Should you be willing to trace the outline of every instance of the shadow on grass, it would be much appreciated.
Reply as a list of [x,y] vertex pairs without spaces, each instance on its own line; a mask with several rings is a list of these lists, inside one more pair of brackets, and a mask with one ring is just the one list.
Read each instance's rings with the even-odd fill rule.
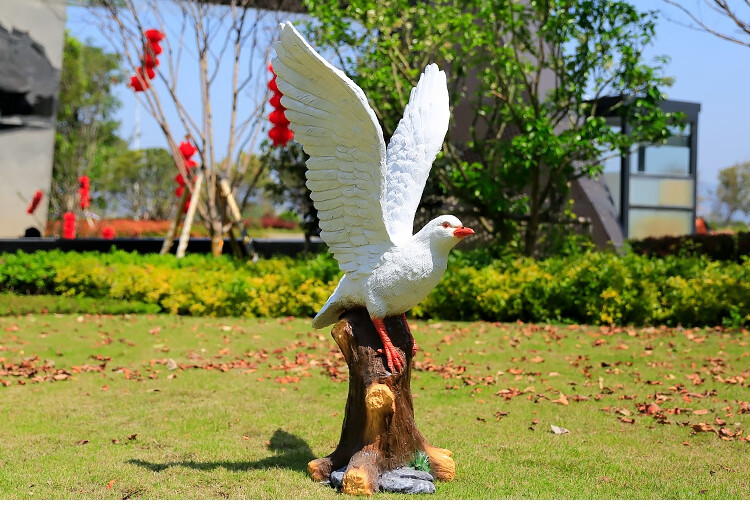
[[204,471],[220,468],[235,472],[241,472],[259,469],[278,468],[285,468],[305,473],[307,473],[307,463],[315,458],[309,445],[302,439],[278,428],[271,437],[269,449],[275,452],[275,455],[256,461],[222,461],[210,462],[182,461],[172,462],[163,464],[144,461],[139,459],[132,459],[127,462],[150,470],[154,472],[160,472],[171,467],[179,466]]

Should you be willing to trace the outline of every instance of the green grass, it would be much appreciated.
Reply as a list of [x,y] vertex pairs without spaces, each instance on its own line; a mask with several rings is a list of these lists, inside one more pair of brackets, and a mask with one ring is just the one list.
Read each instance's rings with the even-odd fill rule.
[[[44,315],[0,316],[0,364],[7,372],[0,387],[0,499],[334,499],[342,496],[310,480],[305,471],[308,460],[328,454],[338,442],[348,385],[329,370],[345,374],[345,366],[329,335],[313,332],[307,319],[260,320],[163,316]],[[606,328],[419,321],[412,325],[420,349],[412,382],[417,424],[430,443],[453,451],[457,469],[455,481],[438,484],[434,499],[750,499],[750,443],[735,437],[726,442],[713,432],[694,434],[689,424],[726,422],[725,429],[750,431],[750,413],[740,413],[750,397],[750,337],[747,331]],[[637,403],[652,403],[658,393],[661,410],[681,408],[682,414],[667,414],[668,425],[638,413]],[[168,370],[167,359],[199,368]],[[550,423],[570,430],[570,434],[553,435]],[[36,376],[13,376],[25,367]],[[564,393],[569,405],[556,402]],[[380,494],[380,499],[404,496]]]

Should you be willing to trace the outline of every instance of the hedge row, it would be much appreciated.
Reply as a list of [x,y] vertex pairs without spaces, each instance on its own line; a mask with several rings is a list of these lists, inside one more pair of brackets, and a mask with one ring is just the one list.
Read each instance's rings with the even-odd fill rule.
[[[624,325],[750,325],[750,258],[741,263],[713,261],[703,257],[650,258],[634,254],[619,256],[609,253],[589,252],[578,256],[552,258],[541,261],[525,258],[476,261],[478,256],[455,254],[441,283],[413,312],[413,316],[454,320],[525,321],[556,321]],[[158,305],[164,312],[197,315],[274,317],[279,316],[313,316],[333,290],[340,276],[336,263],[329,255],[321,255],[298,259],[278,258],[251,263],[241,263],[226,257],[217,258],[194,255],[178,260],[173,257],[120,252],[106,253],[65,253],[47,252],[7,254],[0,256],[0,291],[37,294],[55,294],[138,301]]]
[[743,261],[743,257],[750,256],[750,232],[738,232],[733,234],[725,233],[695,235],[669,236],[628,241],[634,253],[655,257],[662,257],[671,255],[688,256],[703,255],[715,260],[722,260],[739,262]]

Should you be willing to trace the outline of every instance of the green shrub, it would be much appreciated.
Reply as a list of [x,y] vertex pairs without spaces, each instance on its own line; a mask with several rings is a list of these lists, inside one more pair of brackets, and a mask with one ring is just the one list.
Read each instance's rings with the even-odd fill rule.
[[[494,257],[486,251],[452,255],[449,267],[437,288],[411,312],[414,317],[456,320],[523,321],[553,321],[621,325],[750,325],[750,258],[740,262],[721,262],[698,256],[653,258],[632,254],[622,256],[600,252],[586,252],[579,255],[538,260],[505,256]],[[5,254],[0,257],[0,291],[30,294],[49,294],[140,302],[173,314],[274,317],[279,316],[313,316],[332,292],[341,274],[331,255],[261,260],[256,263],[238,261],[231,258],[190,255],[180,260],[171,256],[145,255],[114,251],[110,254],[52,252]]]

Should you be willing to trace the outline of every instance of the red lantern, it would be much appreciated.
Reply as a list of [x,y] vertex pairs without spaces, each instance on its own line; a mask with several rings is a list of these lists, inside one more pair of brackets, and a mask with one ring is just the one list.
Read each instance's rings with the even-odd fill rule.
[[41,201],[43,197],[43,194],[41,190],[37,190],[35,193],[29,206],[27,209],[27,213],[32,215],[37,208]]
[[197,151],[197,148],[188,142],[184,141],[179,145],[179,149],[181,153],[186,160],[191,158]]
[[104,226],[101,230],[101,235],[102,239],[110,240],[114,239],[115,235],[115,230],[112,226],[106,225],[108,226]]
[[90,180],[88,176],[80,176],[79,179],[79,187],[78,191],[79,195],[79,202],[81,209],[87,209],[90,205],[90,192],[89,194],[90,186]]
[[143,65],[147,68],[152,68],[157,67],[160,63],[159,59],[156,58],[149,53],[147,52],[144,56],[142,60],[143,61]]
[[276,110],[272,111],[269,115],[269,121],[275,125],[280,126],[288,126],[290,123],[286,117],[283,109],[279,109],[281,110]]
[[149,88],[148,82],[144,81],[137,76],[136,75],[132,76],[131,75],[130,86],[136,92],[142,92]]
[[280,93],[274,93],[274,94],[269,101],[270,104],[276,109],[284,108],[280,101],[283,95],[279,92]]
[[273,78],[268,83],[268,88],[274,93],[269,101],[274,110],[269,115],[269,120],[274,126],[267,134],[272,141],[274,146],[284,146],[293,139],[293,133],[288,127],[290,123],[284,113],[285,109],[281,103],[282,94],[277,87],[276,77],[272,66],[269,62],[268,70],[274,74]]
[[184,191],[184,185],[181,185],[177,187],[175,191],[175,195],[178,197],[180,197],[183,195]]
[[[149,42],[148,47],[150,50],[154,55],[158,55],[162,53],[162,50],[161,45],[155,42]],[[146,53],[150,52],[147,49]]]
[[70,212],[66,212],[63,216],[63,239],[75,239],[75,231],[76,223],[75,225],[76,218],[74,213]]
[[[155,75],[156,75],[155,71],[153,67],[143,66],[145,67],[139,67],[136,71],[138,76],[145,81],[149,80],[154,79]],[[144,74],[144,69],[145,71],[145,77]]]
[[144,31],[144,34],[149,42],[155,43],[159,42],[165,38],[165,34],[157,29],[149,29]]

